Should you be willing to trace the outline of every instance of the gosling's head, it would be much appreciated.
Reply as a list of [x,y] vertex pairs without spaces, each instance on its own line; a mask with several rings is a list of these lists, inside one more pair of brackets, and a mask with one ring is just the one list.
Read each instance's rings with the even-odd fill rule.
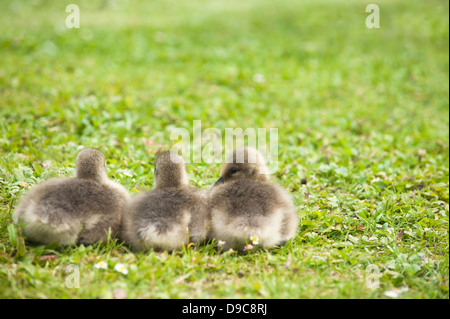
[[248,179],[266,181],[269,179],[269,172],[263,157],[255,148],[245,147],[235,150],[226,160],[221,170],[220,178],[215,185],[217,185],[226,182],[242,179]]
[[76,177],[81,178],[95,180],[99,182],[104,182],[108,180],[108,177],[106,169],[105,160],[103,153],[95,149],[87,148],[79,152],[76,159]]
[[156,158],[155,165],[155,171],[154,175],[156,188],[181,187],[188,185],[188,179],[185,167],[185,163],[183,158],[175,152],[168,151],[161,154]]

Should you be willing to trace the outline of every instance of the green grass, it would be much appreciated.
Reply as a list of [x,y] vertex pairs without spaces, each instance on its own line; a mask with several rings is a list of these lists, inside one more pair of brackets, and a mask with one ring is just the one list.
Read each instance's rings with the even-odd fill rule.
[[[81,29],[65,29],[65,1],[0,1],[0,298],[112,298],[121,290],[130,298],[389,298],[385,292],[408,287],[398,298],[449,298],[449,22],[447,1],[380,0],[381,29],[366,29],[365,3],[358,1],[274,1],[270,0],[226,1],[80,1]],[[20,231],[11,226],[11,215],[20,198],[32,185],[57,176],[71,176],[75,157],[81,146],[97,147],[105,153],[110,176],[134,193],[153,187],[153,166],[156,150],[170,147],[170,129],[181,126],[192,132],[193,120],[202,120],[202,128],[278,128],[280,167],[273,180],[291,191],[301,220],[297,236],[281,249],[251,251],[247,254],[217,253],[211,245],[169,253],[132,253],[120,243],[61,248],[26,245]],[[187,166],[192,185],[206,189],[218,178],[220,165],[200,163]],[[67,265],[76,265],[80,272],[80,288],[67,288]],[[370,289],[371,267],[378,269],[379,289]],[[120,262],[130,271],[125,275],[113,269]],[[93,268],[98,261],[107,261],[108,269]],[[254,82],[254,74],[264,74],[264,83]]]

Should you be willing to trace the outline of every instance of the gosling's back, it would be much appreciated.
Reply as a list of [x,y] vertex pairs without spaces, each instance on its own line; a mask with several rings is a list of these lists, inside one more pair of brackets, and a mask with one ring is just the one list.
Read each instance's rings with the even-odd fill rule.
[[15,220],[21,219],[25,222],[24,234],[32,241],[45,244],[57,241],[62,245],[72,244],[77,242],[84,243],[90,243],[107,238],[106,230],[110,229],[111,235],[115,235],[119,229],[121,213],[125,205],[125,199],[116,192],[111,191],[109,187],[88,179],[66,178],[59,178],[50,180],[38,185],[25,196],[20,203],[15,214]]
[[249,238],[254,236],[260,238],[262,246],[268,247],[280,244],[292,237],[295,233],[296,229],[296,214],[294,206],[286,193],[278,186],[269,182],[253,180],[237,180],[214,187],[211,193],[210,208],[212,217],[211,228],[211,237],[221,240],[226,242],[225,248],[234,248],[245,243]]
[[188,185],[188,179],[183,158],[174,152],[164,152],[155,159],[155,189],[143,193],[132,199],[123,220],[122,235],[124,240],[130,244],[133,249],[138,250],[147,249],[166,250],[173,251],[190,242],[198,243],[206,239],[207,215],[206,200],[199,192]]
[[88,148],[83,150],[78,154],[76,162],[76,178],[55,178],[33,187],[20,201],[18,206],[13,215],[14,222],[22,222],[24,226],[24,234],[30,241],[45,244],[57,242],[61,245],[80,243],[90,244],[99,241],[106,241],[109,231],[113,237],[119,230],[122,212],[126,205],[129,196],[124,187],[108,179],[106,171],[104,155],[100,151]]
[[190,242],[196,242],[206,237],[206,205],[196,193],[194,189],[185,187],[183,188],[173,188],[155,189],[139,195],[134,198],[129,206],[126,217],[124,231],[124,237],[131,245],[135,250],[139,250],[152,248],[156,250],[167,250],[169,251],[179,249],[182,245],[186,245]]

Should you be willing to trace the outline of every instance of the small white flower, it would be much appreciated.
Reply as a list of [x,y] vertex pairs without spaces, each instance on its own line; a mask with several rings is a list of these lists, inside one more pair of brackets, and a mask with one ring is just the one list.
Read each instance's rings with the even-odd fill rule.
[[115,265],[114,269],[119,272],[125,275],[128,274],[128,270],[124,264],[119,263]]
[[258,245],[259,243],[259,238],[255,236],[250,236],[250,240],[251,240],[253,245]]
[[399,294],[397,291],[391,290],[392,291],[388,291],[384,292],[384,295],[388,297],[395,298],[397,298]]
[[424,149],[419,149],[417,153],[419,156],[425,156],[427,153],[428,152]]
[[220,240],[219,240],[217,244],[219,245],[217,246],[222,246],[227,242]]
[[384,295],[388,297],[395,298],[397,298],[400,294],[409,290],[409,288],[408,287],[404,287],[399,289],[395,289],[388,291],[384,292]]
[[262,74],[254,74],[253,79],[254,82],[259,83],[264,83],[265,81],[265,76]]
[[94,264],[94,268],[101,269],[107,269],[108,267],[107,263],[105,261],[101,261],[99,262]]

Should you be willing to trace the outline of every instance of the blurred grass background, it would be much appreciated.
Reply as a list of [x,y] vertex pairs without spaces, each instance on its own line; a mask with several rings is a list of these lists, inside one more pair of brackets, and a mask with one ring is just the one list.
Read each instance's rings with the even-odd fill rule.
[[[107,155],[110,174],[134,193],[152,186],[154,154],[161,147],[170,147],[170,129],[181,126],[192,132],[192,120],[202,120],[202,128],[278,128],[280,168],[274,179],[293,192],[301,220],[298,238],[274,257],[282,266],[292,254],[301,272],[273,278],[262,269],[261,285],[271,282],[272,291],[264,296],[255,288],[246,288],[247,274],[238,280],[244,288],[218,288],[214,278],[204,282],[208,269],[202,268],[195,279],[209,288],[192,296],[221,297],[226,289],[230,297],[382,297],[385,289],[408,285],[410,297],[448,297],[448,171],[449,149],[448,2],[440,0],[424,1],[377,1],[381,15],[381,29],[368,29],[365,25],[367,3],[355,0],[303,1],[236,0],[226,1],[132,1],[78,1],[82,24],[78,30],[65,27],[67,1],[0,1],[0,179],[1,219],[0,239],[5,265],[0,265],[4,278],[16,278],[10,264],[22,259],[45,273],[35,261],[44,252],[28,251],[36,257],[15,257],[7,230],[17,199],[32,185],[50,177],[71,174],[76,154],[82,146],[97,147]],[[192,184],[207,188],[219,175],[219,165],[204,164],[188,164]],[[376,291],[361,290],[362,272],[372,262],[384,271],[384,289]],[[25,280],[19,284],[4,284],[3,296],[35,296],[35,287]],[[334,287],[326,284],[329,279],[349,276],[354,269],[358,274],[349,278],[350,283]],[[257,271],[250,264],[268,257],[261,254],[241,261],[253,276]],[[420,265],[425,257],[436,263],[412,271],[403,264]],[[299,289],[306,277],[317,287],[310,291]],[[379,246],[368,246],[361,236],[379,238]],[[162,297],[175,297],[191,291],[188,286]],[[91,287],[77,296],[98,296],[98,291]],[[401,229],[407,233],[405,242],[399,244],[396,240]],[[75,249],[60,253],[61,260],[79,252]],[[347,250],[348,235],[358,239],[351,249]],[[385,266],[390,259],[398,261],[398,269]],[[316,254],[325,258],[324,264],[317,265],[317,258],[308,256]],[[179,259],[179,271],[185,271],[184,259]],[[296,287],[283,288],[287,279]],[[396,247],[390,251],[382,238]],[[341,257],[344,242],[347,257]],[[361,260],[357,266],[350,260]]]

